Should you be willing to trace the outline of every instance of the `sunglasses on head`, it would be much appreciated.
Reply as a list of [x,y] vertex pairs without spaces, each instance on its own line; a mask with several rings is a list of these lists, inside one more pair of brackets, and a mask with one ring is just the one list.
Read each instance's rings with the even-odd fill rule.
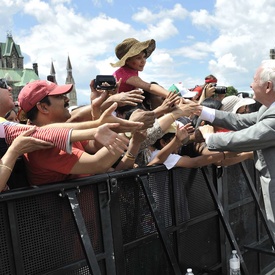
[[0,80],[0,88],[4,89],[8,89],[8,85],[6,81],[6,79],[2,78]]

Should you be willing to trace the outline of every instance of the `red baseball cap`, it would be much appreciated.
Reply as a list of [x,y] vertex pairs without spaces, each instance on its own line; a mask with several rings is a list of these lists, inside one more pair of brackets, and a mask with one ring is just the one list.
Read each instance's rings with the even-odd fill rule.
[[20,92],[18,97],[18,101],[21,108],[26,113],[32,109],[38,102],[44,98],[49,95],[56,95],[69,93],[72,89],[74,84],[58,85],[52,82],[44,80],[36,80],[25,85],[21,91]]

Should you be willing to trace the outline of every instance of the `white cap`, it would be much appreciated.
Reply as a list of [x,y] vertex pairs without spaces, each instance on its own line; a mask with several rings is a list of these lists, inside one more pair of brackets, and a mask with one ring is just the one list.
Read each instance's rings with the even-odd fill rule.
[[180,95],[185,98],[192,98],[198,94],[198,92],[192,91],[191,91],[185,87],[183,86],[182,82],[178,82],[180,83],[174,84],[168,89],[168,90],[176,93]]

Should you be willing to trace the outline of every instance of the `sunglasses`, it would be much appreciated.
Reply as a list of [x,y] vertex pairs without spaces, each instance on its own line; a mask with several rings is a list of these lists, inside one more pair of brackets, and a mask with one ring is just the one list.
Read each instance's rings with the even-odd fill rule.
[[8,85],[6,81],[6,79],[2,78],[0,80],[0,88],[4,89],[8,89]]

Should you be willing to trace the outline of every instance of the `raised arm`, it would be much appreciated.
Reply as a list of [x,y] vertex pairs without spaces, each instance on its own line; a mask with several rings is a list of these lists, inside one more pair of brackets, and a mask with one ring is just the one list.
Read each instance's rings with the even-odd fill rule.
[[52,148],[53,144],[52,143],[37,139],[29,136],[37,130],[33,127],[21,134],[16,138],[14,140],[0,161],[0,192],[6,189],[6,185],[18,157],[25,153],[28,153],[37,150]]
[[180,128],[178,124],[177,127],[176,134],[170,142],[161,149],[158,153],[148,164],[148,166],[156,164],[163,164],[170,154],[171,154],[178,148],[184,144],[188,141],[188,133],[184,126]]
[[127,79],[126,83],[135,87],[138,88],[142,89],[156,95],[166,98],[169,93],[169,91],[165,89],[161,86],[157,84],[152,84],[144,81],[138,76],[133,76],[128,79]]

